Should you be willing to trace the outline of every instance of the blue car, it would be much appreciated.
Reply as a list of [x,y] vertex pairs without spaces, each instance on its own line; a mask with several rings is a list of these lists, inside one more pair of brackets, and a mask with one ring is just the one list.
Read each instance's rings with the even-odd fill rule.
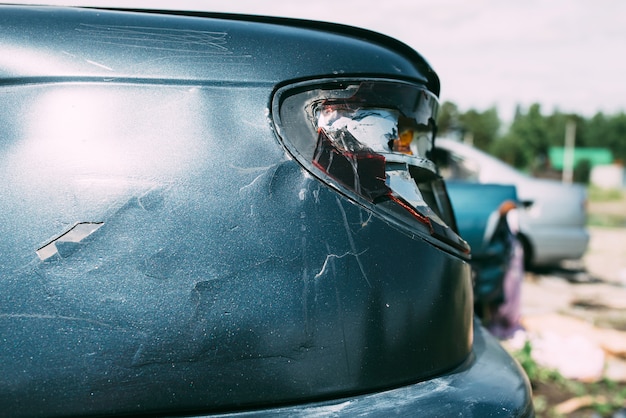
[[457,229],[460,235],[466,239],[471,248],[471,262],[473,273],[475,313],[483,320],[485,325],[497,336],[504,339],[512,337],[521,327],[521,313],[520,309],[521,285],[524,276],[523,257],[523,248],[518,236],[519,226],[517,221],[518,211],[522,206],[518,198],[515,186],[494,184],[483,184],[450,180],[446,184],[456,218]]
[[11,6],[0,6],[0,179],[0,365],[0,417],[211,416],[482,416],[533,416],[529,382],[519,366],[474,318],[469,245],[458,235],[446,186],[431,159],[440,86],[437,74],[418,53],[392,38],[356,28],[309,21],[204,13]]

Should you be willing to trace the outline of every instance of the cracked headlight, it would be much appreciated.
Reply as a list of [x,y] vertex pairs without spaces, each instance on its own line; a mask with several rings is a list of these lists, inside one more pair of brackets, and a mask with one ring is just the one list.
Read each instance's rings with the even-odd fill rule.
[[326,183],[347,195],[373,204],[395,217],[404,219],[408,216],[425,226],[431,234],[466,252],[468,246],[448,227],[455,224],[444,184],[434,164],[428,157],[433,146],[436,128],[435,119],[438,106],[437,98],[422,85],[393,80],[333,80],[327,82],[303,83],[283,88],[276,93],[272,109],[278,133],[287,149],[306,169]]

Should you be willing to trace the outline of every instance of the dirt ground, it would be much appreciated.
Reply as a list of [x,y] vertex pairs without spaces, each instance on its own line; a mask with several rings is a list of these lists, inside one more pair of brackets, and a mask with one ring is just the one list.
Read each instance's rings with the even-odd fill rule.
[[[590,227],[590,245],[582,264],[574,265],[564,269],[526,273],[522,293],[522,307],[523,323],[534,350],[541,355],[542,361],[573,382],[586,382],[586,385],[573,385],[566,382],[546,379],[535,384],[533,389],[539,416],[596,417],[626,417],[626,395],[622,401],[621,393],[626,393],[626,228]],[[609,398],[612,405],[604,414],[591,407]],[[582,393],[590,388],[597,393]]]

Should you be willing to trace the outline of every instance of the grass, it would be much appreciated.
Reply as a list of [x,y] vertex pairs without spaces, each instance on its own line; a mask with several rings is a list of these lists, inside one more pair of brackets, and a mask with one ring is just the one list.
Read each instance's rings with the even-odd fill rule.
[[[558,371],[545,368],[535,362],[532,356],[532,344],[527,342],[522,349],[512,353],[525,370],[531,382],[533,390],[533,401],[537,417],[554,418],[621,417],[626,415],[626,384],[606,379],[596,382],[588,383],[567,379],[561,375]],[[626,228],[626,190],[610,190],[593,187],[588,187],[588,225],[593,226]],[[615,324],[611,324],[612,329],[621,329]]]
[[587,224],[590,226],[607,227],[626,227],[626,191],[618,189],[605,189],[591,186],[587,188],[588,198],[588,215]]
[[623,200],[625,198],[625,194],[623,190],[617,189],[607,189],[601,188],[594,186],[589,186],[587,189],[588,197],[590,202],[614,202]]
[[626,227],[626,215],[597,214],[589,213],[587,219],[587,226],[610,228],[619,228]]
[[607,379],[591,383],[587,383],[566,379],[558,371],[545,368],[537,364],[532,357],[532,344],[527,341],[522,349],[512,353],[521,365],[530,379],[533,390],[533,401],[537,417],[557,418],[562,417],[612,417],[619,411],[623,411],[626,406],[626,385]]

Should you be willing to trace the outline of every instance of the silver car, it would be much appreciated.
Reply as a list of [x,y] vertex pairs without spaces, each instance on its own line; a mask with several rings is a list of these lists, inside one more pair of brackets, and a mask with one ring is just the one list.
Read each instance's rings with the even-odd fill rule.
[[524,246],[527,266],[555,266],[566,260],[577,260],[582,257],[588,247],[589,235],[585,227],[586,219],[586,191],[580,184],[566,184],[553,180],[533,178],[517,170],[494,157],[466,144],[449,139],[438,139],[436,143],[438,150],[437,160],[444,178],[483,183],[512,184],[516,186],[519,198],[525,208],[520,213],[520,236]]

